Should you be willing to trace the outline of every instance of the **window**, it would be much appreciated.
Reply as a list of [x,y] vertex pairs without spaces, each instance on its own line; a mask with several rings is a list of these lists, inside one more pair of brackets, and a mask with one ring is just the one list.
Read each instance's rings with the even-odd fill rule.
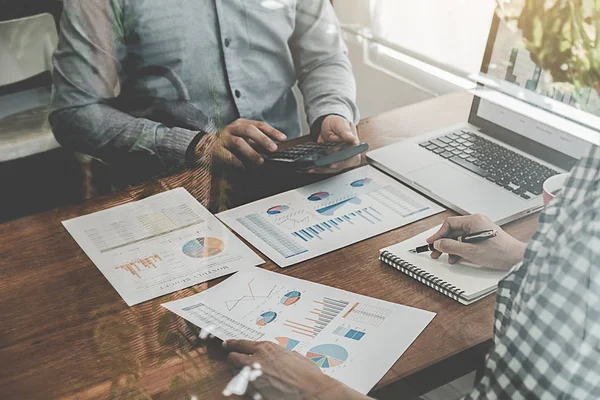
[[446,66],[468,72],[475,72],[479,71],[494,11],[497,4],[495,0],[362,0],[337,0],[335,4],[338,15],[343,26],[366,34],[414,57],[442,66]]

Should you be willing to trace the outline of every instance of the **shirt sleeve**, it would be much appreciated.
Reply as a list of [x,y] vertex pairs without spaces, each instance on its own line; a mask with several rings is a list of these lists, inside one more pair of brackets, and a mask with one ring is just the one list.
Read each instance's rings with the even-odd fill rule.
[[123,42],[129,25],[123,20],[123,6],[119,0],[65,0],[61,23],[61,33],[57,49],[53,57],[53,91],[51,111],[49,118],[56,139],[65,147],[103,159],[108,162],[123,164],[144,160],[163,169],[178,166],[186,161],[186,151],[198,132],[176,127],[172,128],[148,119],[134,117],[111,106],[110,102],[119,93],[121,62],[126,50]]
[[563,398],[600,399],[600,371],[597,367],[600,354],[600,243],[600,148],[593,148],[589,156],[583,158],[572,171],[561,194],[546,207],[539,217],[538,230],[530,241],[522,264],[518,266],[499,284],[495,320],[494,344],[485,362],[482,378],[465,400],[496,399]]
[[296,8],[296,24],[294,32],[289,42],[298,79],[299,87],[303,95],[309,127],[321,116],[331,114],[340,115],[356,124],[359,122],[359,114],[356,104],[356,86],[350,63],[347,54],[347,49],[342,37],[338,21],[333,8],[329,0],[298,0]]

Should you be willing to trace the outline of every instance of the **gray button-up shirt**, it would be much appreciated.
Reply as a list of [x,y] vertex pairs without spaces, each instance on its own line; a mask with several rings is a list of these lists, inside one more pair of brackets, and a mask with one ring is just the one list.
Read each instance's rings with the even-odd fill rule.
[[[335,14],[329,0],[66,0],[61,25],[61,34],[54,58],[54,90],[50,120],[56,137],[64,146],[105,159],[122,161],[139,156],[158,160],[165,168],[184,162],[186,151],[199,132],[178,127],[169,127],[145,118],[136,118],[113,107],[111,102],[119,93],[121,84],[145,67],[155,65],[169,68],[182,80],[189,92],[190,101],[220,128],[239,118],[265,121],[293,138],[301,134],[298,108],[292,89],[297,81],[303,95],[309,125],[322,115],[338,114],[357,124],[359,115],[355,103],[355,83]],[[148,76],[139,78],[135,89],[154,97],[177,99],[178,95],[170,82],[162,77]]]

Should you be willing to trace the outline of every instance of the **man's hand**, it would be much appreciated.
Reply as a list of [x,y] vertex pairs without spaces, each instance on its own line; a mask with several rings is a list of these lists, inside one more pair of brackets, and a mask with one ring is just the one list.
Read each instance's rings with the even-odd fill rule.
[[[455,264],[461,257],[483,267],[507,270],[519,262],[523,260],[526,245],[508,234],[486,217],[479,215],[449,217],[444,223],[438,232],[427,239],[427,243],[433,243],[436,250],[431,253],[431,258],[438,259],[444,252],[449,254],[449,264]],[[463,243],[452,239],[459,236],[488,229],[497,230],[499,236],[479,243]]]
[[322,373],[315,363],[300,354],[287,350],[272,342],[257,342],[242,340],[229,340],[223,343],[223,347],[229,351],[228,362],[238,368],[259,364],[263,374],[250,384],[257,390],[265,400],[280,399],[286,400],[293,399],[332,399],[363,400],[368,398],[356,392],[330,377]]
[[333,115],[328,115],[323,121],[321,127],[321,132],[317,140],[319,143],[324,142],[345,142],[355,144],[359,144],[359,139],[356,126],[352,123],[341,116]]
[[[321,127],[321,132],[317,140],[320,143],[326,142],[360,144],[356,126],[342,117],[335,115],[328,115],[323,121]],[[340,172],[347,169],[356,167],[360,165],[362,161],[362,156],[360,154],[342,162],[336,163],[324,168],[317,168],[309,170],[308,173],[315,174],[331,174]]]
[[283,141],[287,139],[286,135],[264,122],[247,120],[241,118],[226,126],[219,134],[213,150],[213,155],[218,159],[227,163],[241,167],[245,164],[250,163],[259,165],[264,163],[264,158],[260,153],[271,152],[275,152],[278,148],[274,140]]

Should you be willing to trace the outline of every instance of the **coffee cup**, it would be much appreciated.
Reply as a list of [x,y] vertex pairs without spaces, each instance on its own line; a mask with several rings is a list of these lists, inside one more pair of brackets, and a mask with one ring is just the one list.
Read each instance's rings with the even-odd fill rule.
[[544,205],[548,205],[556,196],[560,194],[564,188],[566,182],[569,176],[569,173],[563,173],[551,177],[546,180],[543,184],[543,199]]

